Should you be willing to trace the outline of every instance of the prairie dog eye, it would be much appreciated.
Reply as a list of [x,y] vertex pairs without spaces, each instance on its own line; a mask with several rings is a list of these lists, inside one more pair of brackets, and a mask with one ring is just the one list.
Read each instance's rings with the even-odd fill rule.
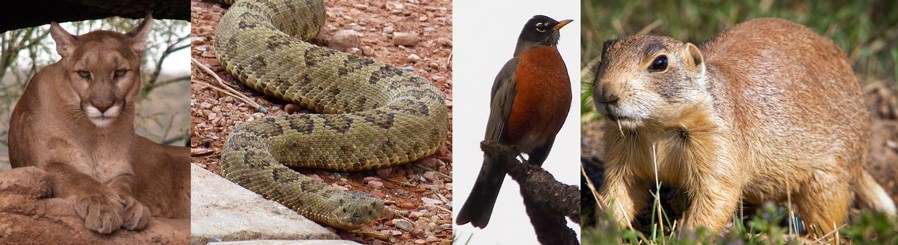
[[650,72],[661,72],[666,70],[668,66],[668,61],[666,55],[660,55],[654,59],[648,68],[649,73]]
[[119,69],[115,71],[114,76],[115,78],[119,78],[123,76],[127,73],[127,70],[125,69]]
[[89,80],[91,76],[89,71],[81,70],[77,70],[79,71],[76,71],[79,76],[84,79],[88,79]]

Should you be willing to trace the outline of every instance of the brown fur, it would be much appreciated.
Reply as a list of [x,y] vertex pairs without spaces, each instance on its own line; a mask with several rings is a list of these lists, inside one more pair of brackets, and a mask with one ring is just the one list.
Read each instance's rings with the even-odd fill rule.
[[[870,138],[870,119],[863,104],[859,85],[844,54],[835,44],[805,27],[780,19],[754,19],[727,30],[699,47],[665,37],[635,36],[607,42],[596,76],[594,94],[597,110],[607,118],[605,139],[607,146],[605,181],[599,193],[600,202],[605,205],[616,202],[612,207],[619,222],[626,223],[642,208],[655,175],[652,148],[654,144],[657,158],[658,180],[679,187],[691,202],[679,224],[685,228],[704,226],[714,231],[721,231],[742,200],[753,204],[768,200],[785,201],[789,194],[808,230],[820,235],[843,223],[855,188],[861,200],[881,198],[870,203],[879,210],[894,213],[894,202],[880,200],[886,193],[874,182],[857,180],[869,176],[862,170]],[[660,55],[668,57],[668,68],[662,71],[650,72],[647,67]]]
[[[13,167],[36,166],[51,174],[55,196],[76,198],[74,209],[84,219],[86,228],[106,235],[119,229],[138,230],[145,228],[149,222],[150,215],[173,218],[189,218],[189,152],[186,148],[160,145],[135,134],[133,126],[134,104],[140,88],[140,58],[145,48],[146,37],[150,30],[152,19],[148,17],[135,30],[126,34],[108,31],[96,31],[75,37],[53,22],[50,32],[57,44],[57,52],[63,57],[60,61],[43,68],[31,79],[13,111],[9,135],[10,160]],[[95,117],[95,113],[105,113],[100,118]],[[109,114],[118,111],[117,115]]]

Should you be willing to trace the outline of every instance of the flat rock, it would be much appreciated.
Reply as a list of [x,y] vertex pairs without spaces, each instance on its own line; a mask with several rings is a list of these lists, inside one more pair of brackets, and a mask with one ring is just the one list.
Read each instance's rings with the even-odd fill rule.
[[340,239],[336,234],[280,204],[266,199],[259,195],[206,170],[192,163],[191,170],[191,244],[205,244],[208,240],[217,241],[281,240]]
[[360,244],[352,241],[342,240],[252,240],[250,241],[243,241],[221,242],[210,243],[207,245],[347,245]]
[[120,230],[108,235],[101,235],[90,231],[84,227],[84,222],[75,212],[72,198],[53,198],[48,174],[43,170],[33,167],[24,167],[0,172],[0,244],[56,244],[60,243],[73,244],[188,244],[189,219],[177,219],[151,218],[148,227],[142,231],[134,231]]

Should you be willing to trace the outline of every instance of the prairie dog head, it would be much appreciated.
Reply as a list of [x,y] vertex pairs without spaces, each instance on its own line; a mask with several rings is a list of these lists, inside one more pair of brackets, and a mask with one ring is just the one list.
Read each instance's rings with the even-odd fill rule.
[[709,87],[705,74],[705,65],[702,55],[696,46],[690,43],[683,43],[668,37],[654,36],[631,36],[616,40],[605,41],[600,62],[598,66],[594,83],[593,96],[596,109],[600,114],[624,128],[633,129],[655,122],[664,122],[675,118],[684,107],[698,103],[710,97]]

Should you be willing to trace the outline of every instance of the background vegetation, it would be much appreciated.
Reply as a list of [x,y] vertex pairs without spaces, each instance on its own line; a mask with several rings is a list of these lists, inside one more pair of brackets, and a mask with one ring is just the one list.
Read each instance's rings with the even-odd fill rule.
[[[587,0],[582,0],[581,67],[582,71],[581,122],[585,123],[602,120],[594,110],[591,98],[591,67],[598,63],[603,41],[629,35],[641,34],[670,36],[679,40],[699,44],[728,28],[752,18],[765,17],[779,17],[810,27],[821,35],[829,37],[846,52],[862,85],[881,83],[894,90],[898,80],[898,1],[890,0],[829,1],[763,0],[732,1],[718,0],[674,1]],[[692,244],[696,243],[745,244],[791,243],[814,242],[794,240],[790,233],[785,214],[789,212],[778,205],[765,205],[753,215],[734,217],[734,226],[722,234],[712,234],[702,230],[689,232],[684,236],[677,237],[669,234],[670,226],[675,218],[668,219],[667,207],[661,208],[653,207],[647,219],[653,222],[641,232],[621,227],[605,219],[583,215],[583,244]],[[839,237],[857,244],[898,244],[896,219],[874,214],[862,213],[842,228]],[[658,224],[657,210],[665,210],[661,213],[663,225]],[[583,206],[584,213],[590,212],[592,207]],[[583,192],[589,192],[589,188],[584,185]],[[584,194],[583,198],[592,197],[592,194]]]

